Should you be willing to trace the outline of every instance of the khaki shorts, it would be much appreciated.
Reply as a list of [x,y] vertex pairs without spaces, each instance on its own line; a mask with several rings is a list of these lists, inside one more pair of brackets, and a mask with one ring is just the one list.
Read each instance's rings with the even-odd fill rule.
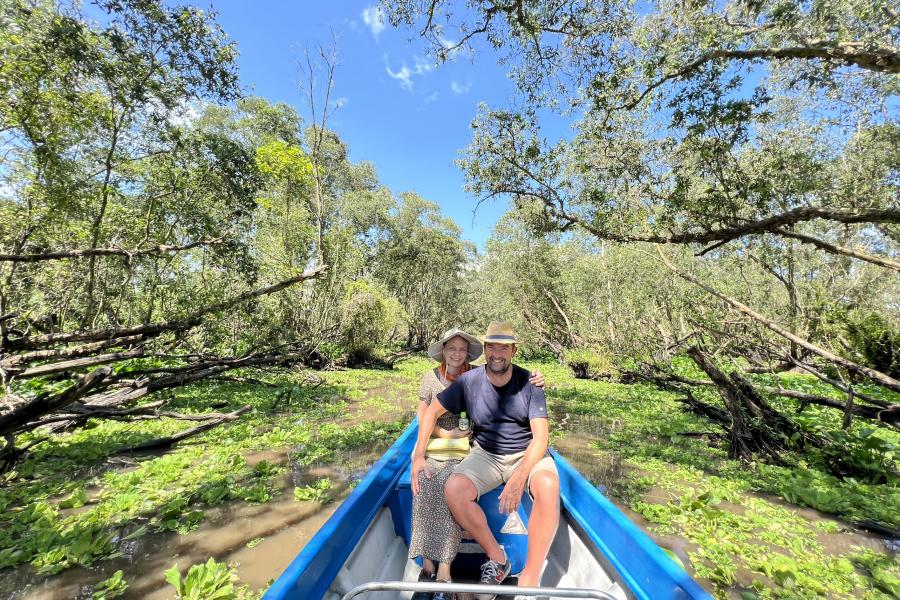
[[[474,484],[477,492],[477,500],[481,495],[490,491],[509,480],[518,465],[524,456],[525,451],[518,452],[510,455],[498,455],[487,452],[477,444],[473,442],[470,454],[455,467],[453,473],[465,476]],[[558,473],[555,463],[548,453],[534,466],[529,474],[526,489],[530,489],[531,478],[537,471],[547,471],[553,473],[558,479]]]

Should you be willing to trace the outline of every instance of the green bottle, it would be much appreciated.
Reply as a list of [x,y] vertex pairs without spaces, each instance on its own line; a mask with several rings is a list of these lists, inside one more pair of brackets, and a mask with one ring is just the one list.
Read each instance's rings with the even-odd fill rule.
[[468,431],[470,426],[469,420],[465,411],[460,414],[459,424],[458,428],[462,431]]

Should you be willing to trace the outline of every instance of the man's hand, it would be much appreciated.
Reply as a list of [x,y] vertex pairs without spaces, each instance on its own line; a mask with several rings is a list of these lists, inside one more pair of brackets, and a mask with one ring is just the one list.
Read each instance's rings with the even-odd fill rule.
[[537,370],[530,373],[529,383],[536,386],[540,388],[544,388],[545,384],[545,378],[541,371]]
[[423,455],[422,457],[413,457],[411,469],[411,484],[413,495],[416,496],[419,494],[419,473],[424,472],[426,478],[431,479],[432,475]]
[[521,469],[516,469],[510,479],[506,482],[505,487],[499,498],[499,511],[503,514],[508,514],[516,511],[521,501],[522,495],[525,490],[528,478],[526,473]]

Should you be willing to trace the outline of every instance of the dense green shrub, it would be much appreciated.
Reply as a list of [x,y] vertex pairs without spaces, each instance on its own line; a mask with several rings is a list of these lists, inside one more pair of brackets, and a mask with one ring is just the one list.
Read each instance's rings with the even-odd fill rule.
[[867,365],[893,377],[900,377],[900,331],[894,327],[883,316],[873,313],[863,314],[856,312],[851,312],[848,316],[846,326],[849,341],[855,351],[864,358]]
[[589,348],[583,347],[571,350],[567,350],[564,356],[564,360],[567,366],[571,368],[576,378],[583,379],[610,379],[614,377],[615,371],[610,357],[604,353],[599,352]]
[[372,284],[364,280],[352,281],[347,287],[343,303],[342,342],[348,353],[348,363],[357,364],[369,362],[375,349],[388,343],[391,331],[401,322],[403,311],[396,299],[388,295]]

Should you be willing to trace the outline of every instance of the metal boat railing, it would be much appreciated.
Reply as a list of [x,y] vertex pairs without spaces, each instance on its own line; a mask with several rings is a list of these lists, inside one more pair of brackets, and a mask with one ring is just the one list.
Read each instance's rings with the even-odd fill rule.
[[565,598],[582,598],[602,600],[619,600],[616,596],[604,591],[593,589],[556,588],[540,587],[524,587],[459,583],[417,582],[388,581],[384,582],[372,582],[360,585],[343,595],[342,600],[350,600],[360,594],[367,592],[384,592],[388,591],[401,592],[405,591],[420,592],[448,592],[482,594],[491,594],[511,596]]

